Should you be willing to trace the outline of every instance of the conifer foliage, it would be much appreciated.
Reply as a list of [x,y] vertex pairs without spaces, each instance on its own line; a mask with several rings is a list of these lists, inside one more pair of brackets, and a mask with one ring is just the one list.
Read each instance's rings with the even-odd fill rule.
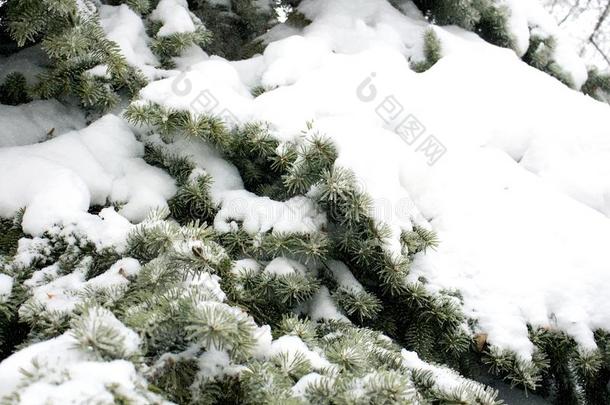
[[[340,164],[338,146],[311,121],[294,141],[280,141],[265,121],[228,125],[220,116],[143,100],[137,95],[146,82],[172,75],[182,61],[202,50],[234,60],[248,58],[264,49],[264,35],[277,21],[275,7],[284,7],[288,29],[302,29],[313,22],[298,9],[299,1],[128,0],[124,1],[55,0],[13,0],[3,7],[3,22],[16,48],[39,46],[46,56],[46,66],[33,83],[21,71],[8,74],[0,86],[0,104],[17,105],[36,99],[56,98],[70,104],[75,101],[90,114],[125,106],[120,115],[133,127],[143,148],[143,160],[173,180],[176,189],[166,207],[151,211],[143,221],[131,225],[124,242],[106,247],[69,225],[54,226],[41,235],[28,235],[22,227],[23,210],[12,218],[0,218],[0,286],[10,286],[0,292],[0,361],[36,347],[66,355],[56,364],[34,360],[21,371],[20,380],[0,404],[25,404],[40,387],[61,392],[76,403],[91,401],[70,388],[87,382],[87,375],[98,375],[100,403],[255,404],[391,404],[395,403],[502,404],[496,391],[476,381],[482,368],[518,387],[564,403],[607,403],[610,368],[610,336],[606,330],[595,331],[596,350],[585,351],[562,331],[529,327],[530,338],[535,347],[531,361],[487,343],[475,322],[463,312],[460,291],[433,291],[424,277],[412,278],[412,263],[442,243],[427,223],[417,223],[400,234],[398,252],[387,247],[392,230],[372,217],[372,199],[353,172]],[[507,27],[510,9],[493,0],[419,1],[413,2],[432,24],[462,26],[499,47],[516,47]],[[304,208],[313,219],[310,229],[289,230],[254,226],[215,189],[223,181],[202,168],[197,146],[230,164],[244,184],[240,196],[263,206]],[[118,44],[108,39],[98,17],[101,5],[126,6],[143,21],[150,49],[159,62],[148,76],[126,58]],[[573,86],[553,57],[554,38],[533,37],[523,60]],[[443,57],[443,43],[432,26],[421,37],[424,59],[410,63],[416,73],[428,70]],[[608,78],[592,70],[582,91],[606,101],[610,90]],[[183,15],[190,29],[175,29],[171,16]],[[99,209],[113,213],[121,208],[121,201],[108,201]],[[194,146],[194,152],[180,143],[186,139]]]
[[[134,94],[146,82],[140,73],[128,65],[115,43],[107,39],[95,16],[96,10],[93,2],[85,1],[61,0],[51,1],[12,1],[8,3],[6,15],[8,30],[11,37],[19,47],[39,43],[49,58],[50,69],[41,75],[31,91],[43,98],[61,97],[69,95],[77,96],[83,107],[104,110],[110,109],[119,102],[117,92],[124,89],[130,94]],[[22,79],[18,86],[23,87]],[[4,85],[13,87],[10,82]]]

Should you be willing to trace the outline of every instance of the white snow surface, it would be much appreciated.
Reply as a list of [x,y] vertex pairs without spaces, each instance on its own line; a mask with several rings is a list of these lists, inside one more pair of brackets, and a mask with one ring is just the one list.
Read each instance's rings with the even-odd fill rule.
[[[332,138],[339,150],[338,165],[354,170],[364,190],[373,197],[372,217],[391,226],[388,250],[398,252],[400,230],[410,230],[413,222],[437,230],[441,243],[439,249],[417,257],[411,277],[425,276],[431,289],[459,288],[463,296],[465,313],[479,320],[479,328],[488,335],[488,343],[515,351],[526,360],[533,350],[527,336],[526,323],[565,330],[585,348],[594,348],[592,329],[610,326],[610,298],[598,292],[610,287],[610,254],[604,245],[610,235],[610,107],[572,90],[551,77],[523,63],[513,50],[497,48],[456,27],[435,27],[443,46],[444,58],[426,73],[418,74],[409,69],[408,58],[421,56],[421,37],[428,24],[416,13],[402,14],[383,0],[305,0],[299,9],[314,22],[299,33],[279,27],[266,34],[271,44],[261,56],[231,64],[213,57],[193,65],[182,79],[189,79],[176,93],[171,79],[155,82],[142,91],[142,99],[202,113],[230,111],[228,123],[260,119],[270,123],[272,134],[282,141],[298,139],[308,120],[313,120],[315,129]],[[546,16],[515,1],[514,8],[551,35],[556,33]],[[269,91],[254,99],[248,92],[253,85],[264,85]],[[580,61],[573,58],[572,76],[579,82]],[[405,125],[418,121],[422,132],[410,132]]]
[[282,257],[277,257],[267,264],[264,270],[265,273],[271,274],[277,276],[284,276],[292,274],[299,274],[304,275],[306,272],[306,267],[300,263],[296,261]]
[[13,283],[13,278],[6,274],[0,273],[0,303],[5,302],[8,297],[10,297],[12,291]]
[[83,113],[75,108],[69,108],[55,100],[38,100],[20,106],[0,105],[0,147],[18,146],[36,143],[72,130],[82,129],[86,125]]
[[587,67],[584,61],[576,51],[575,42],[566,35],[557,25],[553,17],[546,12],[540,1],[522,0],[502,0],[510,9],[509,25],[517,44],[517,51],[522,56],[526,52],[529,45],[529,40],[532,33],[541,34],[544,36],[553,36],[556,40],[556,46],[553,54],[553,58],[571,77],[576,88],[580,88],[587,79]]
[[[237,221],[241,221],[244,230],[251,234],[270,231],[277,233],[288,233],[292,232],[309,233],[317,231],[326,224],[326,217],[315,205],[311,199],[299,195],[283,202],[260,196],[246,190],[237,168],[221,157],[217,151],[197,139],[181,139],[166,147],[171,151],[190,158],[198,166],[194,174],[202,174],[197,171],[202,170],[214,179],[209,191],[214,203],[221,207],[214,220],[214,226],[217,231],[225,233],[237,228]],[[158,103],[163,100],[179,109],[190,108],[182,103],[188,101],[179,94],[173,94],[170,87],[175,86],[196,89],[209,84],[205,81],[197,86],[193,85],[188,76],[180,78],[168,79],[156,82],[143,89],[143,94],[151,95]],[[227,62],[220,65],[237,79],[238,77]],[[189,76],[194,79],[203,80],[205,75],[195,75]],[[190,110],[196,113],[202,113],[196,107]],[[173,80],[185,81],[177,85]],[[157,83],[163,83],[165,87],[157,85]],[[197,98],[201,97],[202,91]],[[215,61],[211,64],[216,65]]]
[[330,367],[331,363],[320,355],[320,354],[310,349],[303,340],[296,336],[289,335],[285,335],[273,341],[267,354],[267,358],[270,359],[282,354],[287,356],[286,364],[290,364],[299,354],[308,360],[314,369],[319,370],[326,367]]
[[24,75],[28,84],[34,84],[37,80],[37,75],[41,73],[45,70],[44,66],[48,63],[46,55],[39,45],[35,45],[22,50],[9,56],[0,56],[0,83],[4,82],[6,76],[14,72],[18,72]]
[[[159,403],[170,403],[151,395],[146,397],[130,394],[136,388],[146,387],[146,382],[137,372],[133,363],[123,360],[104,362],[92,361],[89,354],[77,348],[76,341],[69,331],[62,335],[52,339],[31,345],[7,358],[0,365],[0,398],[12,393],[15,389],[19,389],[19,404],[27,405],[58,404],[114,403],[113,391],[126,393],[134,404]],[[32,364],[34,361],[48,368],[45,376],[36,382],[21,388],[20,383],[22,376],[20,369],[35,371]],[[132,331],[128,330],[121,324],[122,328],[135,335]],[[108,390],[113,386],[114,390]]]
[[71,313],[77,305],[84,300],[83,292],[88,291],[99,291],[110,288],[125,287],[129,282],[128,277],[136,276],[140,269],[140,265],[138,261],[132,258],[126,258],[118,261],[103,273],[85,282],[85,269],[78,269],[69,274],[57,277],[58,265],[54,264],[37,271],[23,284],[31,290],[32,297],[28,299],[37,302],[47,310],[62,313]]
[[[134,221],[143,220],[150,209],[167,207],[166,201],[176,191],[173,179],[160,169],[149,166],[140,158],[143,154],[143,145],[137,141],[127,125],[116,116],[106,115],[83,130],[70,132],[45,142],[29,146],[0,148],[0,216],[9,217],[22,207],[26,208],[23,220],[24,232],[38,236],[55,225],[69,225],[74,224],[85,232],[95,233],[95,242],[102,244],[114,244],[124,236],[128,223],[125,218]],[[86,213],[91,204],[105,204],[107,200],[125,203],[117,215],[112,208],[105,209],[97,216]]]
[[328,289],[326,286],[322,286],[314,295],[306,305],[307,307],[307,315],[314,321],[330,320],[343,321],[341,322],[351,323],[347,317],[340,312],[335,302],[331,297]]
[[141,18],[130,8],[125,4],[118,6],[114,6],[102,5],[99,9],[99,13],[100,23],[108,39],[113,41],[119,45],[121,52],[129,64],[140,69],[148,79],[152,79],[158,76],[156,67],[159,63],[149,47],[151,41],[146,32],[144,24]]
[[160,21],[164,24],[156,35],[163,37],[178,33],[195,32],[195,24],[192,16],[188,8],[187,0],[161,0],[151,14],[151,19]]
[[[610,329],[610,295],[599,293],[610,289],[610,251],[606,248],[610,227],[610,107],[569,89],[555,79],[523,63],[514,51],[497,48],[456,27],[434,27],[442,43],[444,57],[426,73],[417,74],[409,69],[409,58],[420,58],[422,35],[429,24],[411,7],[405,16],[385,0],[303,0],[299,10],[315,22],[301,30],[279,26],[265,35],[270,44],[263,55],[235,63],[198,53],[184,75],[153,82],[141,91],[141,99],[197,113],[220,115],[230,125],[253,120],[269,121],[272,135],[283,141],[297,140],[310,119],[317,130],[334,140],[339,152],[338,165],[352,170],[373,200],[372,218],[391,227],[387,250],[398,253],[400,232],[416,224],[437,230],[441,243],[438,249],[416,257],[410,278],[426,277],[430,290],[457,288],[463,296],[465,313],[478,321],[478,327],[491,345],[513,350],[526,360],[533,353],[525,324],[563,329],[585,348],[595,348],[592,331],[598,328]],[[9,216],[25,205],[24,228],[36,236],[55,224],[96,223],[85,228],[92,233],[102,220],[85,212],[90,204],[104,203],[107,198],[127,203],[115,217],[139,221],[150,208],[163,207],[176,188],[166,174],[143,163],[142,147],[119,119],[108,115],[82,131],[72,132],[37,145],[0,149],[0,215]],[[325,223],[306,199],[291,212],[290,202],[278,203],[246,193],[236,170],[203,144],[185,141],[177,146],[192,152],[197,164],[214,178],[212,197],[222,207],[215,226],[223,232],[232,229],[235,220],[243,221],[248,232],[316,230]],[[527,23],[555,36],[555,28],[547,17],[527,1],[510,0],[514,12],[511,24],[523,51]],[[184,6],[185,0],[162,0],[154,13],[164,22],[161,35],[192,30],[192,15],[167,12]],[[561,40],[555,57],[570,71],[577,85],[582,81],[582,64]],[[303,342],[285,341],[271,343],[274,351],[302,349]],[[249,89],[260,84],[269,90],[254,99]],[[274,214],[276,207],[291,213],[289,218]],[[320,291],[318,298],[324,303],[327,293]]]

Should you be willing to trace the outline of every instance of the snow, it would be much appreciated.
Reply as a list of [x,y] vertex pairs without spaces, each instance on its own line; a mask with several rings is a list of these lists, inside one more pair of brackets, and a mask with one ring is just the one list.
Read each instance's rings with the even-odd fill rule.
[[257,261],[253,259],[241,259],[233,262],[233,265],[231,271],[234,274],[238,276],[250,273],[255,274],[260,271],[260,267]]
[[270,274],[278,276],[283,276],[293,274],[299,274],[304,275],[307,270],[305,266],[293,260],[282,257],[278,257],[274,259],[265,267],[264,272]]
[[82,269],[60,277],[48,283],[35,287],[32,292],[32,296],[30,300],[43,304],[44,308],[49,311],[54,311],[60,313],[71,313],[78,303],[82,302],[82,298],[77,296],[75,293],[83,288],[85,281],[85,273]]
[[0,105],[0,139],[0,147],[18,146],[36,143],[72,130],[77,130],[86,126],[83,113],[75,108],[70,108],[54,100],[39,100],[18,106]]
[[108,199],[126,203],[118,212],[123,216],[133,221],[142,220],[150,209],[167,206],[166,201],[176,191],[172,178],[160,169],[149,166],[142,160],[143,146],[135,138],[125,123],[116,116],[107,115],[82,130],[67,133],[42,143],[23,147],[13,147],[0,149],[0,216],[9,217],[22,207],[26,207],[23,222],[24,231],[33,235],[39,235],[54,225],[84,222],[90,227],[102,227],[106,215],[111,227],[121,221],[108,209],[97,218],[85,212],[91,204],[105,204]]
[[298,336],[284,335],[272,342],[267,358],[270,359],[281,354],[287,355],[287,359],[286,363],[289,364],[294,360],[296,356],[300,354],[309,361],[314,370],[320,370],[326,367],[330,367],[331,363],[316,352],[309,349],[306,344]]
[[324,320],[334,320],[351,323],[347,317],[341,313],[332,299],[329,292],[328,287],[322,286],[311,299],[307,304],[308,308],[307,313],[311,319],[315,321]]
[[250,234],[254,234],[271,230],[275,233],[311,233],[320,229],[326,222],[325,214],[319,211],[311,199],[299,195],[284,202],[275,201],[267,197],[260,197],[245,190],[236,190],[224,194],[221,208],[214,219],[214,227],[219,231],[225,233],[230,231],[236,227],[236,221],[242,221],[243,229]]
[[439,365],[433,365],[420,360],[417,353],[404,350],[401,350],[401,354],[404,366],[412,371],[419,370],[432,373],[436,388],[443,392],[453,392],[460,386],[464,384],[467,380],[455,371],[446,367]]
[[86,283],[89,286],[100,289],[128,283],[128,278],[136,276],[139,272],[141,267],[139,262],[135,259],[131,258],[125,258],[119,260],[115,263],[106,271],[98,276],[91,279]]
[[344,263],[335,260],[331,260],[327,262],[328,267],[332,274],[339,287],[356,292],[363,291],[364,289],[362,286],[353,275],[349,269]]
[[10,394],[13,390],[17,388],[22,377],[19,371],[19,368],[28,367],[32,364],[32,360],[37,359],[39,362],[49,364],[68,364],[82,361],[86,359],[83,353],[76,349],[74,339],[67,333],[58,337],[30,345],[5,359],[0,364],[0,392],[0,399]]
[[[437,251],[417,256],[410,279],[425,277],[431,290],[457,288],[464,296],[464,311],[475,319],[492,345],[511,349],[526,360],[533,350],[527,336],[526,323],[565,330],[585,348],[593,348],[592,329],[610,327],[610,315],[599,310],[610,306],[610,300],[597,292],[609,286],[608,254],[603,245],[610,231],[610,141],[605,130],[610,124],[610,108],[570,89],[548,75],[524,64],[512,50],[497,48],[456,27],[434,27],[443,45],[444,58],[428,71],[419,75],[410,70],[407,59],[421,52],[420,40],[427,25],[416,12],[405,16],[384,1],[311,1],[303,2],[299,10],[315,22],[295,36],[293,31],[271,30],[267,37],[276,41],[261,58],[230,64],[216,60],[201,61],[188,74],[189,92],[172,93],[170,81],[153,83],[141,92],[143,99],[201,113],[201,94],[210,89],[216,107],[229,109],[240,120],[269,121],[271,133],[282,141],[298,140],[307,122],[313,120],[315,130],[331,138],[339,150],[337,165],[351,169],[359,179],[359,187],[373,198],[372,218],[392,228],[386,247],[390,253],[400,253],[399,232],[411,229],[413,222],[438,231],[441,244]],[[578,84],[582,65],[572,54],[563,63]],[[231,229],[229,219],[246,219],[242,209],[232,216],[222,213],[216,227],[224,231]],[[295,43],[310,57],[306,64],[292,64]],[[555,36],[553,27],[535,12],[527,18]],[[246,94],[248,88],[261,83],[271,89],[255,99]],[[409,133],[402,124],[417,121],[422,133]],[[270,225],[260,226],[259,212],[255,210],[253,231],[269,229]],[[243,190],[222,201],[236,202]]]
[[13,263],[22,267],[27,267],[37,260],[44,260],[50,254],[51,248],[48,239],[37,237],[32,238],[21,238],[18,242],[17,252],[13,258]]
[[268,45],[264,52],[264,61],[267,67],[261,79],[261,85],[269,87],[284,86],[294,84],[302,74],[318,66],[329,53],[330,50],[325,42],[320,40],[307,40],[301,36],[295,35],[280,41],[274,42]]
[[155,9],[151,14],[150,19],[160,21],[164,24],[156,35],[163,37],[178,33],[195,32],[195,25],[188,8],[187,0],[161,0]]
[[328,378],[314,372],[315,373],[309,373],[301,377],[291,389],[295,396],[304,397],[306,392],[309,387],[319,383],[321,381],[323,381]]
[[105,32],[108,39],[113,41],[119,45],[121,53],[129,64],[140,69],[150,80],[157,77],[155,66],[159,64],[149,47],[151,40],[147,35],[142,19],[130,8],[125,4],[118,6],[114,6],[102,5],[99,9],[100,24]]
[[201,114],[210,114],[222,117],[229,126],[242,122],[247,122],[249,109],[249,102],[253,97],[241,81],[237,70],[227,61],[218,57],[213,57],[189,67],[187,72],[161,80],[153,82],[140,91],[140,97],[145,100],[162,104],[167,107],[180,110],[189,109],[196,115]]
[[98,330],[101,326],[110,331],[111,336],[118,341],[120,346],[115,349],[127,358],[138,354],[141,340],[138,334],[121,323],[110,310],[100,307],[87,308],[89,309],[81,316],[79,326],[85,330],[85,336],[95,336]]
[[14,72],[18,72],[24,75],[28,84],[32,84],[36,82],[37,75],[45,71],[44,66],[48,63],[46,55],[39,45],[28,47],[21,51],[9,56],[0,56],[0,83],[4,83],[5,77]]
[[[116,360],[108,362],[92,362],[88,355],[76,347],[76,342],[68,331],[61,336],[42,342],[31,345],[17,352],[0,363],[0,399],[16,391],[19,395],[20,404],[29,404],[104,403],[114,403],[114,393],[122,393],[128,397],[131,403],[141,404],[150,403],[166,403],[152,395],[138,395],[133,392],[146,386],[144,379],[137,374],[133,363],[123,360]],[[19,386],[22,379],[21,369],[33,372],[34,362],[43,367],[46,371],[37,381],[24,387]]]
[[227,368],[230,364],[230,359],[227,352],[214,349],[209,349],[198,358],[199,366],[199,373],[206,378],[215,378],[223,376],[225,368]]
[[[210,194],[215,204],[221,207],[214,220],[214,228],[223,234],[237,228],[237,221],[242,221],[243,229],[250,234],[271,231],[275,233],[291,232],[312,233],[324,226],[326,222],[326,216],[319,211],[311,199],[302,196],[298,196],[282,202],[259,196],[245,189],[239,173],[235,167],[221,157],[219,153],[209,146],[196,139],[181,139],[167,146],[169,151],[188,157],[201,169],[211,176],[213,180],[210,190]],[[188,94],[161,97],[161,94],[172,93],[167,87],[176,85],[168,79],[156,82],[146,87],[141,93],[144,98],[161,102],[168,106],[188,106]],[[216,70],[221,77],[232,76],[236,73],[228,63],[217,65],[215,60],[208,62],[216,68],[208,70],[211,78],[215,77],[211,72]],[[185,82],[191,85],[189,94],[194,95],[199,83],[185,81],[198,75],[184,77]],[[165,89],[156,88],[158,83],[164,83]],[[175,103],[176,97],[187,104]],[[198,114],[199,109],[195,108],[190,110]],[[153,138],[149,138],[151,142],[159,143]],[[204,82],[204,87],[212,82]],[[241,84],[243,93],[247,91]]]
[[199,286],[205,289],[208,294],[210,294],[210,299],[214,299],[215,301],[222,302],[226,300],[226,294],[222,290],[220,286],[220,277],[205,272],[198,275],[191,277],[187,280],[188,284],[194,286]]
[[[437,231],[441,243],[436,250],[415,256],[408,282],[424,277],[430,290],[457,289],[463,297],[463,308],[492,346],[515,351],[522,359],[530,359],[534,345],[528,340],[527,324],[566,331],[585,349],[594,349],[593,329],[610,329],[610,296],[599,293],[610,289],[610,252],[605,244],[610,235],[610,108],[568,88],[553,78],[524,64],[512,50],[498,48],[457,27],[434,27],[442,43],[444,57],[428,71],[419,75],[409,69],[409,59],[421,58],[423,33],[428,26],[421,14],[408,8],[405,15],[382,0],[305,0],[299,10],[315,22],[301,31],[277,26],[264,36],[271,43],[262,56],[236,63],[194,52],[181,62],[186,72],[150,84],[140,92],[141,102],[150,101],[172,108],[221,116],[228,125],[254,120],[269,121],[271,134],[281,141],[298,141],[308,121],[314,122],[314,130],[331,138],[339,151],[338,165],[356,173],[360,189],[372,196],[372,219],[391,228],[385,247],[392,254],[401,253],[399,234],[417,224]],[[132,222],[142,220],[150,209],[163,208],[176,190],[172,178],[142,161],[143,146],[118,117],[106,116],[84,129],[70,132],[39,144],[0,149],[0,215],[7,217],[26,206],[23,228],[34,236],[67,224],[100,244],[121,246]],[[167,148],[190,154],[198,168],[213,176],[212,199],[221,207],[213,225],[218,232],[229,232],[240,222],[247,232],[311,232],[324,228],[326,220],[307,196],[280,202],[245,191],[237,169],[222,159],[218,152],[196,140],[180,140]],[[554,58],[571,74],[577,86],[583,83],[583,64],[541,9],[529,1],[507,0],[513,12],[510,23],[521,55],[527,47],[531,27],[560,38]],[[32,280],[33,295],[56,310],[71,311],[76,301],[66,292],[81,289],[86,284],[82,270],[41,285]],[[294,335],[272,341],[269,327],[258,328],[257,358],[271,358],[281,353],[303,353],[317,370],[330,364]],[[162,0],[152,15],[164,23],[159,36],[194,30],[194,21],[182,0]],[[5,371],[28,362],[33,355],[65,344],[69,338],[62,337],[27,348],[0,364],[0,380],[14,386],[15,377]],[[142,47],[147,42],[137,26],[122,33],[107,20],[106,32],[124,36],[123,53],[133,52],[131,64],[154,64]],[[322,287],[305,308],[313,319],[345,319],[333,303],[327,288]],[[17,260],[30,263],[45,246],[41,239],[21,240]],[[340,287],[362,289],[344,265],[334,261],[329,266]],[[281,276],[301,269],[281,257],[268,264],[264,271]],[[86,213],[91,204],[105,204],[107,200],[126,203],[118,212],[108,207],[97,216]],[[92,283],[123,283],[117,265]],[[261,271],[257,262],[236,262],[233,272]],[[111,8],[106,15],[127,21],[133,17],[122,8]],[[402,353],[410,368],[425,368],[414,353]],[[218,281],[212,276],[193,280],[215,291]],[[441,369],[446,388],[455,383],[455,374]],[[259,84],[270,90],[255,99],[249,90]],[[137,264],[129,261],[126,272],[137,273]],[[417,134],[404,123],[420,123]],[[41,270],[55,277],[53,267]],[[27,143],[43,139],[33,135]]]
[[29,404],[80,403],[114,403],[114,395],[106,388],[117,383],[122,389],[134,389],[135,369],[132,363],[122,360],[118,360],[108,363],[84,362],[71,365],[65,369],[71,379],[60,384],[42,382],[38,382],[30,385],[20,393],[21,404]]
[[129,282],[128,278],[138,274],[140,266],[136,259],[126,258],[118,261],[106,271],[98,276],[85,281],[86,269],[78,268],[71,273],[58,277],[58,265],[54,264],[37,271],[23,284],[31,290],[32,295],[29,300],[43,305],[46,310],[62,313],[72,313],[77,305],[83,302],[84,298],[81,293],[85,291],[99,291],[110,288],[124,286]]
[[13,285],[13,278],[6,274],[0,273],[0,303],[5,302],[11,294]]
[[516,40],[519,55],[522,56],[527,50],[531,33],[541,34],[545,37],[552,36],[556,39],[556,47],[553,54],[553,58],[572,78],[576,88],[580,88],[587,79],[587,68],[585,62],[580,57],[576,51],[576,47],[572,40],[565,35],[557,26],[554,20],[544,9],[541,3],[537,1],[525,0],[504,0],[510,9],[509,25]]

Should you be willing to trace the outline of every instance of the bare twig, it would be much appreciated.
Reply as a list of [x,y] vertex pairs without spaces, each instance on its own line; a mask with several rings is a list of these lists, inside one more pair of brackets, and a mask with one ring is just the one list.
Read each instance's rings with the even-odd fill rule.
[[591,44],[595,47],[598,52],[599,52],[609,65],[610,65],[610,59],[597,44],[594,39],[590,39]]

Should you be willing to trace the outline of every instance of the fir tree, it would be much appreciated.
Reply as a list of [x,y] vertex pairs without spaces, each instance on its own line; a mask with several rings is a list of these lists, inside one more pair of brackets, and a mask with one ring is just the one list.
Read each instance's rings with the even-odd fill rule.
[[[147,80],[137,68],[128,64],[118,45],[107,39],[99,22],[96,6],[126,4],[144,20],[160,70],[175,68],[176,58],[194,46],[230,59],[246,58],[263,50],[262,35],[275,24],[274,9],[265,2],[246,0],[217,1],[189,0],[191,31],[167,33],[163,16],[155,12],[162,2],[151,0],[101,1],[19,0],[0,7],[0,15],[15,47],[40,46],[48,56],[48,67],[35,83],[28,83],[22,73],[12,73],[0,86],[0,103],[16,105],[38,98],[77,98],[84,109],[102,111],[130,102],[122,116],[137,129],[146,162],[173,177],[177,190],[165,209],[156,210],[129,232],[124,246],[102,247],[64,223],[37,237],[23,233],[21,216],[0,219],[0,274],[11,279],[9,295],[0,297],[0,360],[29,345],[62,337],[78,355],[99,366],[125,361],[133,370],[133,385],[106,385],[103,392],[116,403],[307,403],[350,404],[427,403],[500,403],[494,390],[462,376],[477,378],[477,368],[484,367],[515,386],[541,393],[560,403],[606,403],[609,399],[607,383],[610,372],[610,335],[604,330],[595,331],[596,351],[583,351],[568,335],[560,331],[530,327],[530,338],[536,349],[530,362],[519,358],[516,353],[493,346],[462,311],[462,298],[457,291],[432,291],[424,278],[410,279],[413,260],[442,243],[426,223],[415,223],[401,234],[399,253],[388,251],[389,227],[371,217],[372,196],[359,189],[355,174],[339,164],[337,146],[311,122],[293,142],[280,141],[265,122],[248,122],[228,128],[220,117],[138,100],[137,93]],[[282,204],[296,198],[309,203],[328,220],[313,232],[264,230],[252,232],[242,220],[232,220],[227,231],[213,225],[224,207],[212,193],[215,179],[188,153],[174,146],[182,137],[211,148],[238,169],[246,191],[258,198]],[[515,47],[507,26],[509,9],[493,0],[421,1],[414,2],[433,25],[457,24],[498,46]],[[19,404],[27,388],[41,381],[56,386],[75,380],[67,365],[34,363],[25,368],[19,386],[2,402]],[[533,35],[524,61],[572,86],[571,79],[553,59],[554,38]],[[428,70],[443,57],[443,45],[432,27],[423,36],[424,59],[411,64],[417,73]],[[592,70],[582,91],[600,99],[608,98],[608,78]],[[299,9],[300,1],[280,1],[288,14],[287,25],[298,31],[312,23]],[[315,309],[322,304],[332,315],[316,316]],[[258,96],[268,89],[257,87],[251,91]],[[285,271],[273,272],[273,265],[284,265]],[[59,296],[69,304],[54,307]],[[125,263],[136,263],[132,272]]]

